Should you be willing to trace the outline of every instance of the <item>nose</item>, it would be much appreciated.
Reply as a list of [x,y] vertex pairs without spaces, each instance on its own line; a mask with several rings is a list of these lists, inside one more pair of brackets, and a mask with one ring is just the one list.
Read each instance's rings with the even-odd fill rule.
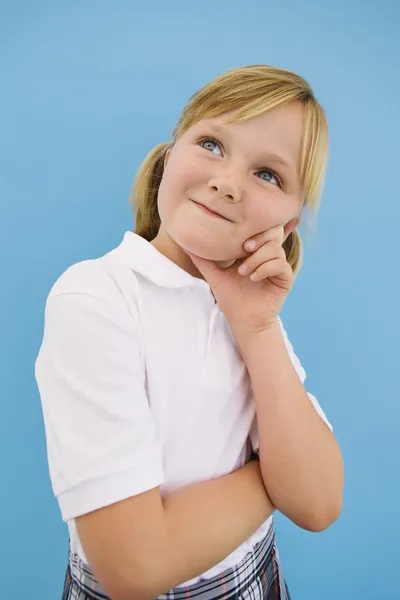
[[236,183],[229,178],[225,177],[223,178],[214,178],[210,180],[208,186],[211,193],[231,203],[235,203],[240,201],[241,197],[241,193],[239,188]]

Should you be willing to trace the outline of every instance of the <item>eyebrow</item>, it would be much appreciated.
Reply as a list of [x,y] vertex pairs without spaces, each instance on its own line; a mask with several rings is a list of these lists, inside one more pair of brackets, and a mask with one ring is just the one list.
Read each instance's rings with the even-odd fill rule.
[[[272,162],[276,164],[279,164],[284,167],[290,169],[294,173],[296,173],[296,170],[293,164],[289,163],[285,158],[277,154],[273,153],[269,153],[265,157],[265,162]],[[230,132],[229,132],[227,127],[222,125],[222,126],[210,123],[209,127],[217,134],[225,134],[230,136]]]

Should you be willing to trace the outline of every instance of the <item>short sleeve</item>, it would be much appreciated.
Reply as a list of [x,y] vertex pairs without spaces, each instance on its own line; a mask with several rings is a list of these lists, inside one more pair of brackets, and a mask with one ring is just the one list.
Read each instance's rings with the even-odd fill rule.
[[[287,350],[298,376],[303,385],[306,379],[306,373],[299,359],[294,352],[293,347],[289,340],[280,318],[279,321]],[[249,435],[252,447],[254,452],[258,452],[259,446],[259,440],[257,422],[255,417]],[[332,431],[334,429],[328,420],[316,397],[307,392],[309,398],[318,414]]]
[[64,521],[149,490],[164,483],[164,476],[161,450],[145,390],[144,366],[137,322],[123,304],[117,305],[107,299],[84,293],[65,293],[48,297],[45,313],[45,323],[43,340],[35,366],[35,373],[42,404],[50,476],[54,493],[58,500]]

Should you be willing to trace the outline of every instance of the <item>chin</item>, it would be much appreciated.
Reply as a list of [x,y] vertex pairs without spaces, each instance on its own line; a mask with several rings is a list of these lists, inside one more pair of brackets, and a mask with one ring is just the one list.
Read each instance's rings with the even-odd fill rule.
[[[232,243],[226,242],[228,243],[224,248],[223,244],[215,245],[215,239],[207,239],[209,236],[197,235],[193,232],[182,232],[171,232],[169,235],[181,248],[204,259],[219,262],[231,261],[231,263],[239,258],[239,249],[232,248]],[[242,256],[247,255],[243,251]]]

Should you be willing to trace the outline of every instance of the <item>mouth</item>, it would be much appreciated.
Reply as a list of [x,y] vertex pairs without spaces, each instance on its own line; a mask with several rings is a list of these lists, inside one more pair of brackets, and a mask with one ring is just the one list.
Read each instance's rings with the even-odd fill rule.
[[202,211],[211,216],[231,222],[233,222],[231,220],[221,214],[210,209],[206,206],[198,202],[194,201],[193,201]]

